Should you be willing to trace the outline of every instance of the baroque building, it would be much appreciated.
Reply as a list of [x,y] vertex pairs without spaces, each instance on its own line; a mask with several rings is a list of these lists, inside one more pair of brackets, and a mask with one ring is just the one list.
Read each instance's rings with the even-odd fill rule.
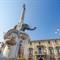
[[[25,54],[28,52],[28,54],[27,59],[30,60],[41,60],[39,59],[46,60],[60,60],[60,39],[50,39],[46,40],[31,40],[33,41],[29,40],[28,43],[27,45],[26,43]],[[6,45],[2,42],[0,42],[1,45],[0,46],[3,45]],[[28,51],[26,51],[26,48],[28,48]],[[21,55],[19,52],[19,57]],[[22,59],[18,59],[16,60],[20,60]],[[25,42],[27,41],[26,39]],[[1,55],[1,51],[0,52]],[[24,57],[26,57],[25,55]],[[25,44],[24,43],[24,45],[25,45]],[[4,47],[5,46],[3,46],[3,47]],[[1,50],[1,47],[0,49]],[[23,50],[22,51],[23,53]],[[26,59],[25,58],[25,60],[26,60]]]
[[60,39],[50,39],[46,40],[38,40],[30,41],[29,46],[28,44],[29,48],[29,60],[41,60],[39,59],[46,60],[60,60]]

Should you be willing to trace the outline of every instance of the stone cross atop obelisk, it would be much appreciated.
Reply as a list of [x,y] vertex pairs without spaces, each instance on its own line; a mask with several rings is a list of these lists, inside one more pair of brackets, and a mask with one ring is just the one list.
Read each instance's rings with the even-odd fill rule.
[[[23,10],[22,15],[19,21],[16,29],[19,31],[21,30],[22,26],[22,25],[24,22],[25,10],[26,10],[25,5],[24,3],[23,8]],[[21,20],[21,21],[20,22],[20,20]]]

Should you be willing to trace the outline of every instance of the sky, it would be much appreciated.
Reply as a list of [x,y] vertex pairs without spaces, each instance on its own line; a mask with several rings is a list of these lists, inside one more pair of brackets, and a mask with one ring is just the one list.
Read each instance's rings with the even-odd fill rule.
[[32,40],[51,39],[60,38],[60,0],[0,0],[0,41],[1,41],[5,40],[3,39],[4,35],[8,30],[12,28],[17,24],[19,23],[17,22],[19,22],[22,11],[22,5],[25,4],[26,6],[26,11],[25,15],[24,22],[28,24],[32,27],[35,27],[36,25],[37,29],[33,31],[26,31],[26,32],[30,37]]

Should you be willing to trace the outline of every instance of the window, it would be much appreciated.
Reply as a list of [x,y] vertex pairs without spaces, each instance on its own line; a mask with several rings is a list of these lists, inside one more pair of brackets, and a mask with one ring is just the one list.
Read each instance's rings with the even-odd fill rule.
[[33,60],[33,48],[29,48],[29,60]]
[[33,53],[33,48],[29,48],[29,53]]
[[32,45],[32,42],[30,42],[30,45]]
[[56,49],[59,56],[60,54],[60,47],[56,47]]
[[40,48],[38,48],[38,53],[41,54],[42,54],[42,49]]
[[43,53],[44,48],[43,47],[39,47],[38,49],[38,53],[40,54],[44,54]]
[[51,55],[52,54],[54,53],[53,47],[49,47],[49,51]]

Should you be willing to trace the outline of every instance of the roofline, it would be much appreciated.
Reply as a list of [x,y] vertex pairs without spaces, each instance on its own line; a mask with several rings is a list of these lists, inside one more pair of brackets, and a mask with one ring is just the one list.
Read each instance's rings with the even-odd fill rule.
[[51,41],[60,40],[60,38],[56,38],[52,39],[47,39],[35,40],[31,40],[29,41],[34,42],[45,41]]

